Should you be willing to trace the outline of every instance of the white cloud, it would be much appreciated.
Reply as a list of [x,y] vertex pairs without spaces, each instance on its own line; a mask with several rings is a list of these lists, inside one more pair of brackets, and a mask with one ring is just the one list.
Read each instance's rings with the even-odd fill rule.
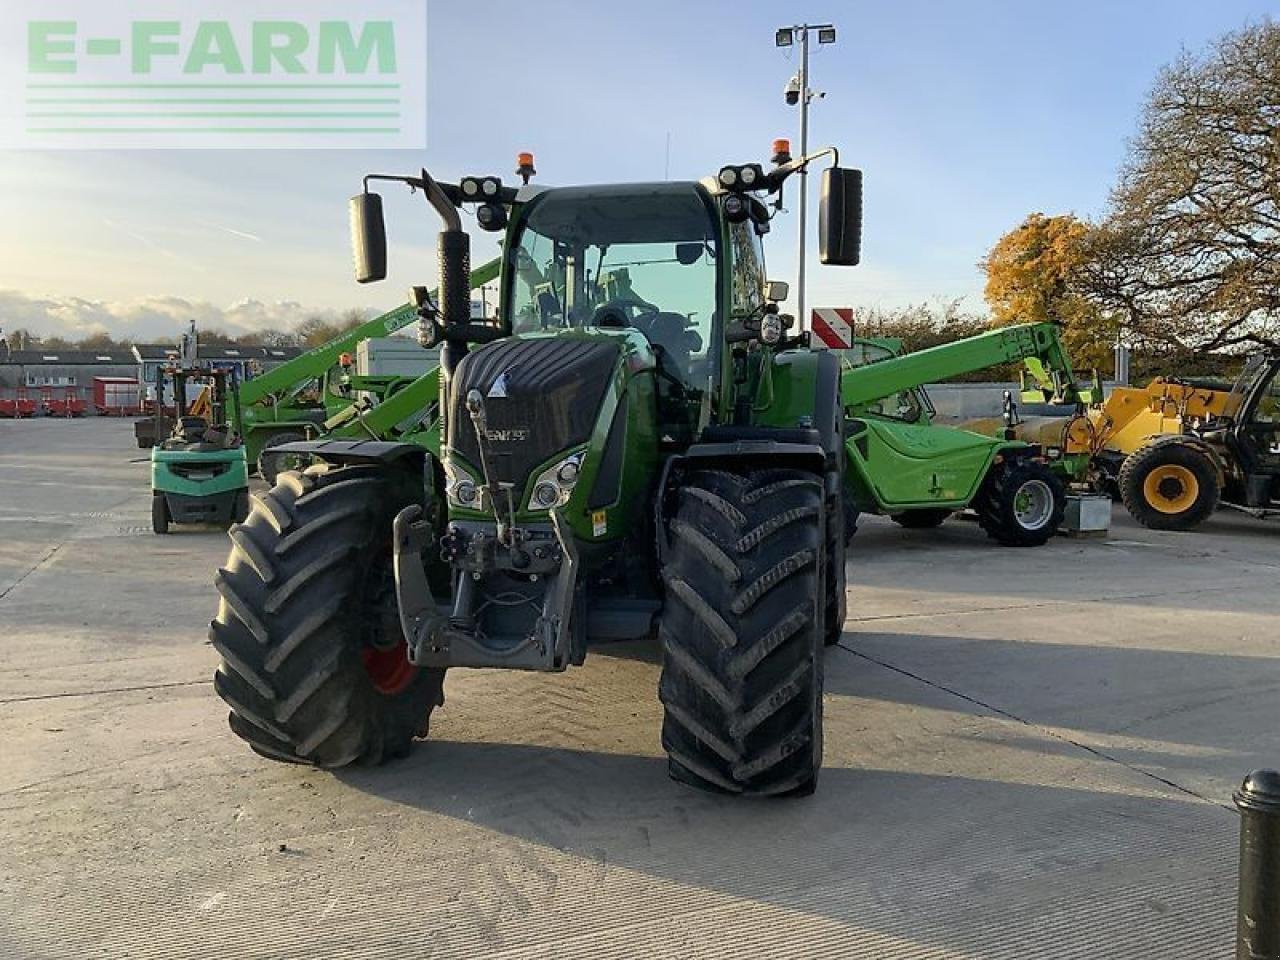
[[0,328],[10,331],[22,327],[39,336],[59,336],[74,339],[101,332],[142,341],[172,339],[194,319],[198,327],[223,329],[233,334],[269,328],[287,330],[306,317],[318,315],[331,318],[338,314],[335,310],[309,308],[295,301],[265,302],[253,299],[244,299],[224,307],[205,301],[194,301],[175,296],[155,296],[119,301],[94,300],[75,297],[36,297],[18,291],[0,289]]

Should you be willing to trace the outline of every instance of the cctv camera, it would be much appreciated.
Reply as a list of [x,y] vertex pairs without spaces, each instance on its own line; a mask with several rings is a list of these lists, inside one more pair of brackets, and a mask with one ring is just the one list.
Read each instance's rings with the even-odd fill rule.
[[801,90],[801,85],[798,76],[793,76],[788,82],[784,89],[785,100],[788,105],[795,105],[799,102]]

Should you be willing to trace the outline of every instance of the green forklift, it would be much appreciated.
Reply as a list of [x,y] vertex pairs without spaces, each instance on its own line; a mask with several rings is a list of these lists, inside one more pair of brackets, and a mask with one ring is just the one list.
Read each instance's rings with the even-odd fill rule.
[[[226,527],[247,517],[249,506],[247,461],[243,444],[226,426],[228,391],[235,392],[234,373],[223,370],[188,367],[166,371],[174,386],[174,426],[169,436],[151,449],[152,525],[155,534],[168,534],[170,524],[215,524]],[[188,405],[187,386],[192,383],[206,384],[197,399]]]

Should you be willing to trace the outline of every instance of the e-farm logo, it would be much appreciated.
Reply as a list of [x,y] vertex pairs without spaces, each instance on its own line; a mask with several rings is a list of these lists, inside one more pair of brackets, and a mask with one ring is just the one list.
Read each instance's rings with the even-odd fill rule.
[[189,2],[146,0],[124,4],[20,0],[0,24],[0,92],[0,146],[19,148],[133,149],[146,148],[423,148],[425,144],[425,0],[239,0],[196,0]]

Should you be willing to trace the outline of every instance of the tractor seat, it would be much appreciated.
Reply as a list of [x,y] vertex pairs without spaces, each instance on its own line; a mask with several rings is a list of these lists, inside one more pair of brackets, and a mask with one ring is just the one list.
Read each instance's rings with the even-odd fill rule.
[[191,443],[197,442],[203,439],[206,432],[209,428],[209,424],[203,417],[193,416],[184,416],[179,419],[175,432],[176,436],[186,442]]

